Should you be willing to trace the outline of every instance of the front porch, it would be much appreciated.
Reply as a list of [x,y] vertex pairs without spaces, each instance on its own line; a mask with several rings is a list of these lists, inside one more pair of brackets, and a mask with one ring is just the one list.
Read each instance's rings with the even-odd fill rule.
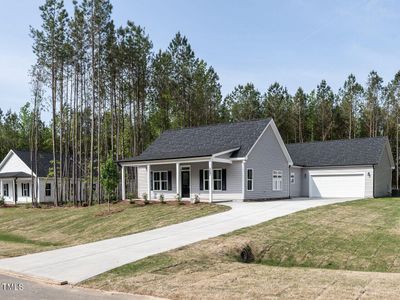
[[36,180],[34,180],[34,185],[32,189],[32,182],[31,175],[23,172],[9,172],[7,173],[0,173],[0,196],[4,199],[5,203],[11,204],[30,203],[32,202],[32,194],[36,189]]
[[232,201],[241,201],[244,197],[244,182],[243,178],[244,170],[244,165],[242,161],[232,161],[231,159],[214,157],[205,159],[199,158],[142,162],[125,162],[121,164],[122,168],[122,199],[126,200],[126,168],[132,167],[137,168],[137,193],[139,198],[143,198],[143,194],[147,194],[149,200],[160,200],[160,196],[163,195],[165,200],[176,200],[178,196],[185,200],[193,200],[197,197],[203,202]]

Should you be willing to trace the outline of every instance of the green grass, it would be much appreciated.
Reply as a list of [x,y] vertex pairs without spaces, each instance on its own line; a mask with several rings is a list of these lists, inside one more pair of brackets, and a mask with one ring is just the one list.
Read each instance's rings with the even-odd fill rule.
[[[157,278],[156,289],[164,285],[169,286],[188,277],[202,280],[209,277],[212,270],[231,270],[229,274],[235,278],[234,269],[244,270],[248,264],[239,263],[240,251],[247,245],[251,247],[255,260],[252,266],[306,267],[363,271],[400,272],[400,198],[383,198],[381,199],[368,199],[330,205],[310,209],[276,219],[182,248],[146,258],[137,262],[120,267],[98,276],[85,282],[85,286],[128,291],[142,291],[139,282],[145,282],[151,278]],[[157,295],[172,295],[160,290]],[[166,276],[159,276],[167,269]],[[238,269],[238,263],[244,267]]]
[[154,204],[144,206],[126,203],[119,203],[111,206],[113,214],[104,214],[107,210],[107,205],[99,205],[91,207],[68,207],[35,209],[22,207],[8,208],[0,208],[0,257],[8,257],[80,244],[135,233],[181,222],[211,214],[220,212],[230,209],[226,206],[204,204],[188,205]]

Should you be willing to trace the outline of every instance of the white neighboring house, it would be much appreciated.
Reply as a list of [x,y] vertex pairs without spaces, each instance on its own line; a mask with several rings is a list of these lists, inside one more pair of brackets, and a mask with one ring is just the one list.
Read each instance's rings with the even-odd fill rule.
[[52,165],[53,155],[50,153],[38,152],[38,160],[37,162],[38,170],[37,174],[31,170],[31,166],[30,151],[22,151],[10,150],[4,159],[0,162],[0,197],[4,197],[5,203],[12,204],[16,204],[31,203],[33,192],[36,188],[36,180],[34,180],[34,186],[32,186],[32,174],[34,178],[38,177],[38,191],[37,198],[39,203],[52,202],[54,201],[55,186],[53,177],[48,177],[49,171]]

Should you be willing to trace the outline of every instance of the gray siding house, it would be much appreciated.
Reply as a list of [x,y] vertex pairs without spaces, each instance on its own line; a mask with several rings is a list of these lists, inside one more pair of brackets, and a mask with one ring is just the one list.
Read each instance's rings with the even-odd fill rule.
[[204,126],[166,131],[147,148],[141,155],[119,161],[122,171],[122,197],[126,200],[126,168],[132,167],[137,168],[138,197],[142,197],[146,194],[149,199],[157,200],[162,194],[166,200],[175,199],[178,195],[185,200],[193,199],[198,196],[201,201],[233,201],[275,199],[295,197],[373,197],[390,195],[392,171],[394,165],[389,143],[386,137],[321,142],[285,145],[273,120],[270,119]]

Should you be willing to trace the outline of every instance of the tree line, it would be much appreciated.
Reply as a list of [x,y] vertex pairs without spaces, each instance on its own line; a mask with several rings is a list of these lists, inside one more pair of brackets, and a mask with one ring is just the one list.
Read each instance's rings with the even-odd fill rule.
[[[151,40],[144,28],[130,20],[117,29],[112,18],[112,5],[109,0],[91,0],[73,1],[73,11],[67,11],[62,0],[47,0],[40,8],[42,23],[40,28],[30,28],[36,61],[31,70],[32,100],[17,113],[0,113],[0,153],[3,157],[10,148],[31,149],[34,157],[38,150],[53,152],[53,175],[57,183],[55,205],[69,200],[75,203],[86,201],[89,205],[96,201],[101,202],[104,197],[100,182],[101,163],[111,157],[114,161],[139,154],[163,131],[172,128],[189,127],[222,122],[232,122],[269,117],[273,117],[285,143],[388,135],[395,150],[400,96],[400,71],[386,86],[377,71],[371,71],[365,84],[359,83],[354,75],[349,75],[338,92],[334,92],[326,81],[322,80],[315,89],[308,93],[300,87],[292,96],[285,86],[275,82],[262,92],[251,83],[239,85],[228,95],[222,97],[220,80],[216,71],[202,59],[197,57],[187,38],[178,32],[172,39],[166,50],[155,50]],[[42,114],[47,108],[51,113],[51,123],[42,122]],[[87,193],[80,196],[77,189],[83,185],[90,187],[97,185],[98,189],[86,188]],[[135,178],[134,169],[128,176]]]

